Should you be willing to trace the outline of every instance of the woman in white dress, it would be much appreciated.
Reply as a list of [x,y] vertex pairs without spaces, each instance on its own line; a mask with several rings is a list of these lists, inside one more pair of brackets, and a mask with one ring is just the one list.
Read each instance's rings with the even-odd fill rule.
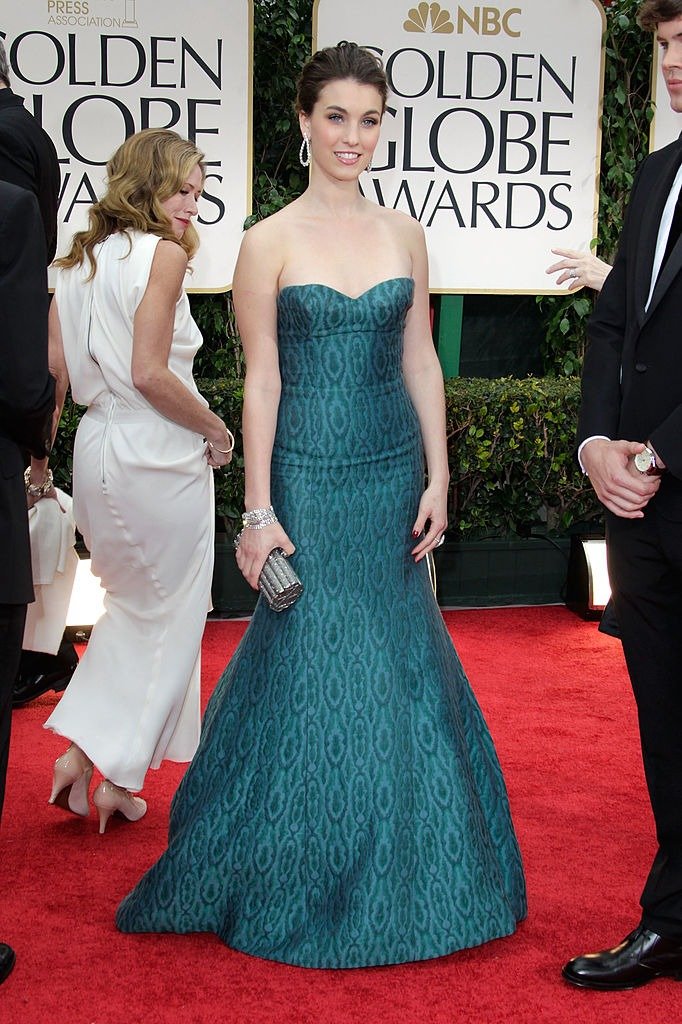
[[[60,269],[51,310],[51,364],[61,400],[70,381],[74,402],[88,406],[76,434],[73,469],[74,515],[92,557],[92,566],[106,592],[103,615],[93,629],[89,645],[61,701],[45,725],[72,743],[56,763],[50,801],[83,816],[89,813],[88,792],[94,764],[104,777],[93,795],[102,833],[112,812],[133,821],[143,817],[147,803],[137,796],[149,767],[158,767],[163,759],[190,761],[197,746],[200,726],[200,644],[210,600],[214,541],[213,486],[211,470],[229,463],[234,437],[195,387],[191,365],[202,340],[182,284],[199,241],[192,223],[205,178],[201,152],[173,132],[149,128],[129,138],[109,161],[107,194],[92,207],[88,229],[75,235],[69,254],[56,262]],[[32,463],[31,484],[40,487],[47,464]]]

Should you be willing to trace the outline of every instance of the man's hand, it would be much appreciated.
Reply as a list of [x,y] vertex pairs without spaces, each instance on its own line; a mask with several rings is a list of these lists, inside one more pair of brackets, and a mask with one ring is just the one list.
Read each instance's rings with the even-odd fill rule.
[[582,450],[581,460],[598,498],[612,513],[623,518],[643,518],[643,510],[659,488],[661,480],[659,476],[648,476],[639,472],[634,465],[632,457],[646,447],[642,442],[614,441],[597,438],[588,442]]

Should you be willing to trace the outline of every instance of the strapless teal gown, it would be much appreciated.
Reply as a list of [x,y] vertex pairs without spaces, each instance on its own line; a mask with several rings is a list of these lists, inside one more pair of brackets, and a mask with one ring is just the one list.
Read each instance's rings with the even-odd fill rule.
[[204,720],[200,746],[173,800],[167,850],[120,905],[116,923],[123,932],[214,932],[230,947],[265,958],[308,967],[356,967],[429,959],[511,933],[526,911],[524,878],[504,783],[492,741],[434,599],[425,562],[413,563],[411,531],[425,480],[418,421],[401,376],[403,326],[414,293],[411,278],[385,280],[355,299],[318,283],[283,288],[277,308],[282,390],[272,465],[272,503],[297,549],[292,561],[306,588],[293,608],[274,614],[261,598],[241,643],[213,693]]

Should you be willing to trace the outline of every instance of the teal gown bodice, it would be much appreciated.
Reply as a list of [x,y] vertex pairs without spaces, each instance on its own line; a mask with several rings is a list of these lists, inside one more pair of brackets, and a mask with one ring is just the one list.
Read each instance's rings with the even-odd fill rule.
[[413,563],[411,533],[425,479],[418,420],[401,375],[403,327],[414,289],[410,278],[384,280],[355,299],[318,283],[285,287],[278,299],[278,339],[282,387],[272,465],[272,504],[297,550],[291,560],[306,588],[295,606],[276,614],[260,599],[250,625],[212,695],[204,720],[200,746],[172,802],[168,849],[120,905],[116,924],[126,932],[213,932],[233,948],[278,961],[312,967],[370,966],[432,958],[512,933],[526,909],[523,872],[501,773],[491,738],[437,607],[425,562]]

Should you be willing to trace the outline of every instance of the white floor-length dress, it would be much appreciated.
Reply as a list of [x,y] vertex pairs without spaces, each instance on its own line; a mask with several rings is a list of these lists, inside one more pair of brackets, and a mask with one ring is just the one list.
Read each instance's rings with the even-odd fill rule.
[[[148,767],[158,767],[163,759],[191,761],[200,732],[200,644],[210,600],[214,545],[214,506],[212,472],[206,460],[203,437],[160,415],[132,385],[131,367],[134,314],[146,290],[158,236],[135,232],[114,234],[96,247],[97,273],[91,282],[86,281],[89,266],[59,272],[55,293],[74,402],[88,406],[76,434],[73,467],[74,516],[92,556],[92,567],[106,591],[104,614],[95,625],[85,653],[63,696],[44,726],[77,743],[111,782],[134,791],[141,790]],[[193,358],[202,341],[192,317],[184,290],[177,302],[169,367],[192,393],[199,397],[192,375]]]

